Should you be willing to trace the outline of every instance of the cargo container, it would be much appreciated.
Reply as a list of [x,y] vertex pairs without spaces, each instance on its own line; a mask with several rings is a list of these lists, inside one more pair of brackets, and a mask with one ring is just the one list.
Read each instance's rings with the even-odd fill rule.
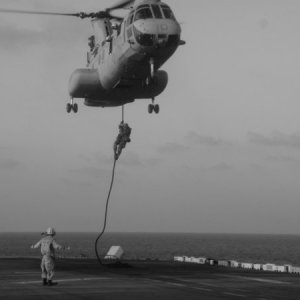
[[119,246],[112,246],[109,250],[105,257],[105,259],[112,260],[120,260],[124,252],[122,248]]
[[180,256],[174,256],[174,261],[183,262],[184,262],[184,257]]
[[183,255],[183,260],[184,262],[188,262],[189,258],[190,257],[184,256]]
[[185,256],[184,259],[185,262],[191,263],[192,261],[192,257],[189,257]]
[[266,271],[276,271],[276,269],[277,269],[275,264],[267,263],[268,264],[264,264],[262,267],[263,270]]
[[233,260],[229,261],[229,263],[230,267],[237,268],[240,266],[239,262]]
[[253,264],[253,269],[256,270],[261,270],[262,269],[262,265],[260,264]]
[[199,257],[198,260],[199,260],[199,264],[206,264],[207,263],[207,259],[203,257]]
[[206,262],[206,258],[200,257],[192,257],[192,262],[194,263],[201,264],[205,264]]
[[286,272],[285,267],[286,266],[277,265],[279,266],[276,266],[276,267],[277,270],[275,271],[280,272]]
[[229,262],[225,260],[219,260],[218,262],[218,266],[228,267],[229,266]]
[[218,261],[214,259],[208,259],[208,264],[213,265],[217,265],[218,263]]
[[248,269],[252,269],[253,268],[253,264],[251,263],[241,263],[241,268]]

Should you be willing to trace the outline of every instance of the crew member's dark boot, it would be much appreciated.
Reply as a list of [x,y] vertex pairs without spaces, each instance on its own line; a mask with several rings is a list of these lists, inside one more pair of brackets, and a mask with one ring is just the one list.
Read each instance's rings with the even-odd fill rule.
[[43,286],[47,285],[47,279],[45,278],[43,278],[42,285],[45,285]]
[[56,282],[52,282],[52,280],[48,280],[48,285],[51,286],[59,284]]

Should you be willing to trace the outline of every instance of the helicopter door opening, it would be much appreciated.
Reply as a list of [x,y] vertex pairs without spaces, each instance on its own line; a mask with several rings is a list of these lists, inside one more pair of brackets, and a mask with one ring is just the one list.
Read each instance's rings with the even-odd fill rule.
[[112,34],[113,36],[113,31],[112,26],[110,20],[106,19],[105,18],[104,23],[105,27],[106,35],[105,41],[108,42],[109,42],[109,56],[112,52],[113,48],[113,39]]
[[133,44],[134,43],[133,38],[133,31],[132,26],[134,14],[133,11],[128,17],[126,23],[126,30],[124,32],[124,36],[126,33],[127,40],[129,44]]

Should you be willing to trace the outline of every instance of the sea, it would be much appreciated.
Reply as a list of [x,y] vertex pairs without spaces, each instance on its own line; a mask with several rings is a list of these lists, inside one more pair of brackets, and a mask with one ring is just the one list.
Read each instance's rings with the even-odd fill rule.
[[[172,261],[175,256],[185,256],[204,257],[219,260],[236,260],[240,262],[261,263],[290,264],[296,266],[300,266],[300,235],[267,235],[245,234],[226,234],[180,233],[109,233],[104,234],[99,241],[97,250],[98,249],[100,256],[105,256],[111,246],[121,246],[124,251],[123,259],[134,260],[147,260]],[[0,257],[40,257],[39,249],[31,249],[30,246],[38,242],[41,237],[41,233],[0,233]],[[95,258],[95,241],[98,235],[97,233],[67,233],[58,233],[55,238],[58,243],[67,247],[68,250],[58,252],[56,256],[64,258]]]

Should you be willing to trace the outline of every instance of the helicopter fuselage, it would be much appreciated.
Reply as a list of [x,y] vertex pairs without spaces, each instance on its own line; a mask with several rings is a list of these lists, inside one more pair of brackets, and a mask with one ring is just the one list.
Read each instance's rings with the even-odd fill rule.
[[88,55],[87,68],[75,70],[70,78],[69,87],[69,93],[72,98],[84,98],[87,106],[117,106],[132,102],[136,99],[152,99],[164,91],[168,82],[168,76],[166,72],[159,69],[174,53],[181,42],[180,37],[181,29],[173,14],[168,6],[162,3],[158,4],[155,0],[145,2],[153,4],[142,4],[132,9],[128,15],[119,26],[113,29],[110,20],[93,18],[92,22],[95,34],[92,38]]

